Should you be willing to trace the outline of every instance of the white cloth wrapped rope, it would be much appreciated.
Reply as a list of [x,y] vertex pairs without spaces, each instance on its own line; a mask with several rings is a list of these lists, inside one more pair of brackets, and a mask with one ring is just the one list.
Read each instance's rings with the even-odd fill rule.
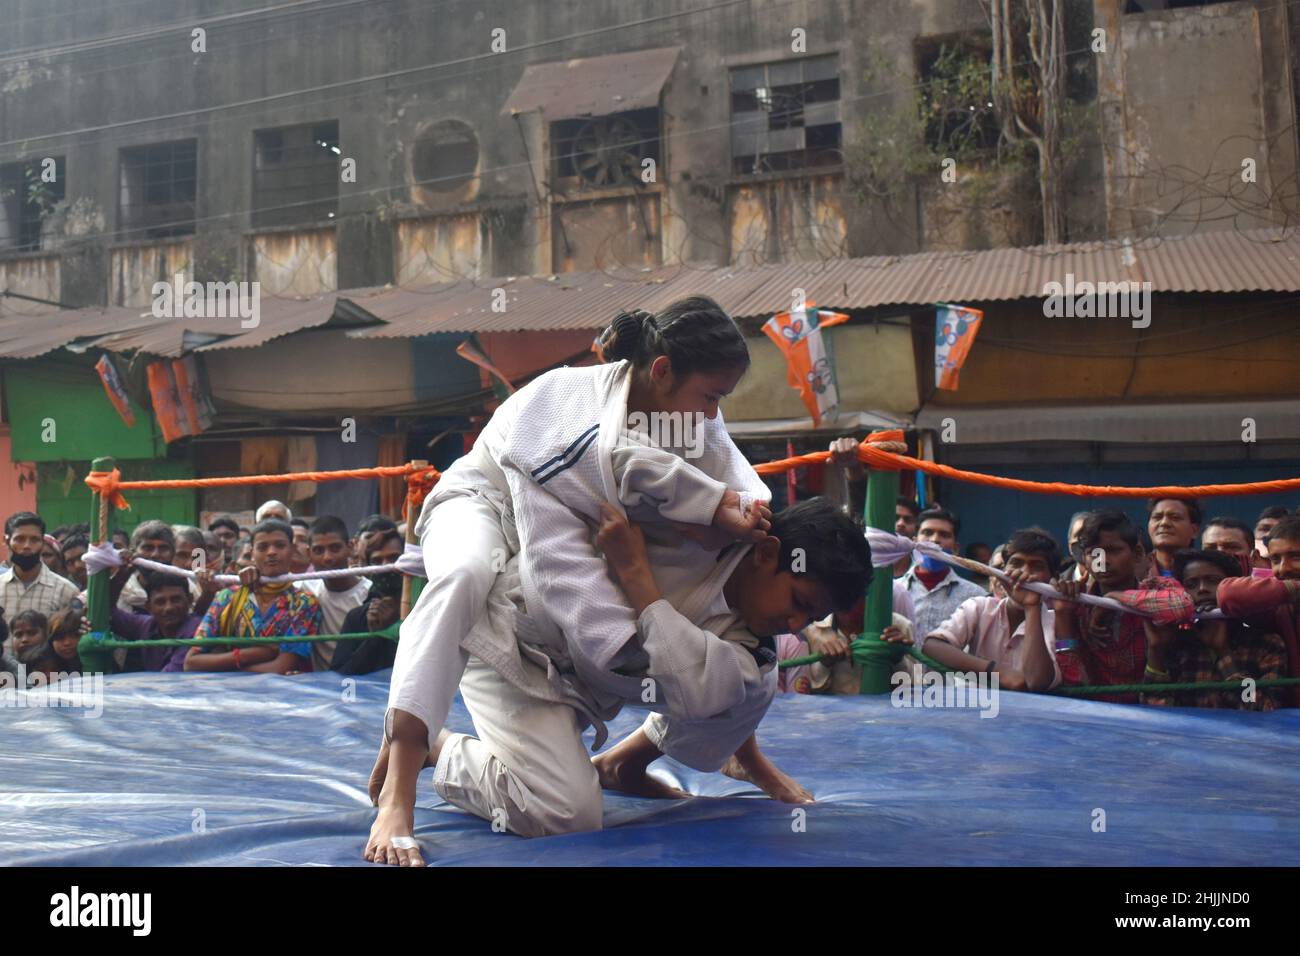
[[[396,572],[423,576],[423,558],[418,554],[414,555],[408,550],[395,563],[293,573],[261,578],[261,582],[270,584],[295,581],[369,575],[390,572]],[[197,577],[193,571],[135,556],[132,561],[133,566],[152,571],[178,575],[191,579]],[[85,558],[90,558],[93,547],[106,547],[112,552],[114,560],[110,560],[102,552],[95,555],[87,565],[88,574],[107,568],[116,568],[122,565],[121,555],[109,546],[94,546],[87,550]],[[238,586],[240,582],[239,576],[230,574],[214,575],[214,581],[221,585]]]
[[[913,540],[880,529],[868,528],[866,534],[871,551],[873,567],[881,567],[894,564],[903,558],[918,552],[955,567],[963,567],[997,578],[1010,589],[1014,584],[1006,573],[976,561],[950,555],[933,543]],[[1148,613],[1107,597],[1081,593],[1075,599],[1080,603],[1101,607],[1109,610],[1146,617],[1153,616]],[[1054,588],[1044,582],[1027,582],[1021,587],[1050,600],[1070,600]],[[1217,610],[1196,616],[1196,621],[1229,619],[1222,611]]]
[[403,573],[414,576],[422,576],[426,574],[422,549],[419,544],[412,542],[406,542],[404,552],[397,560],[393,566],[394,569]]
[[90,545],[83,555],[83,562],[86,568],[87,576],[92,575],[102,570],[118,568],[122,565],[122,557],[117,549],[107,542]]

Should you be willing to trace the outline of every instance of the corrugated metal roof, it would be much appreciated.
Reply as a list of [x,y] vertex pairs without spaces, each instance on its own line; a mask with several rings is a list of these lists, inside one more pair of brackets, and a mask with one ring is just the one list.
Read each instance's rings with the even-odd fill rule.
[[[1260,230],[1249,232],[1226,231],[1135,243],[1098,243],[844,259],[745,268],[680,265],[617,273],[593,272],[452,282],[413,289],[388,289],[368,299],[349,298],[388,324],[354,334],[364,337],[398,337],[440,332],[470,332],[600,328],[621,308],[633,306],[655,311],[688,294],[709,295],[736,318],[767,316],[790,306],[791,290],[802,287],[808,299],[826,308],[854,309],[931,304],[944,301],[981,302],[1043,297],[1047,282],[1064,282],[1070,273],[1076,282],[1150,281],[1154,293],[1300,292],[1300,230]],[[493,289],[505,290],[505,312],[492,311]]]
[[662,88],[672,71],[680,48],[672,47],[529,65],[502,110],[503,115],[540,109],[548,121],[603,115],[657,106]]
[[[261,300],[259,322],[256,328],[240,330],[241,334],[195,349],[200,352],[236,348],[254,347],[288,334],[324,325],[333,319],[338,293],[331,292],[303,298],[263,296]],[[212,321],[225,323],[221,330],[232,324],[238,324],[238,320],[219,320]],[[211,327],[199,325],[195,331],[204,331]]]
[[[790,306],[792,289],[803,288],[808,299],[825,308],[846,310],[930,305],[942,301],[985,302],[1042,297],[1047,282],[1064,282],[1068,273],[1078,282],[1150,281],[1155,293],[1300,292],[1300,230],[1217,231],[1166,239],[857,258],[743,268],[694,265],[456,281],[411,288],[383,287],[328,293],[304,299],[263,297],[259,327],[243,330],[236,319],[157,319],[140,309],[79,309],[34,316],[0,312],[0,357],[31,358],[76,341],[121,352],[140,349],[162,355],[257,346],[280,336],[330,323],[342,326],[368,315],[383,324],[349,331],[355,337],[403,338],[429,334],[601,328],[620,309],[634,307],[657,311],[683,296],[708,294],[737,318],[765,317]],[[206,334],[230,335],[207,345]],[[496,301],[504,302],[504,311],[493,310]]]
[[157,321],[147,311],[115,307],[97,307],[72,310],[53,309],[39,314],[19,314],[8,312],[0,314],[0,357],[25,359],[35,358],[62,347],[82,341],[95,339],[109,333],[141,328]]
[[327,293],[308,298],[260,297],[256,327],[244,328],[240,316],[206,318],[155,316],[149,308],[98,307],[69,310],[55,310],[37,315],[0,315],[0,356],[12,358],[35,358],[61,347],[74,347],[77,351],[93,348],[116,352],[142,351],[164,357],[177,357],[189,351],[257,346],[280,336],[329,323],[334,314],[336,293]]

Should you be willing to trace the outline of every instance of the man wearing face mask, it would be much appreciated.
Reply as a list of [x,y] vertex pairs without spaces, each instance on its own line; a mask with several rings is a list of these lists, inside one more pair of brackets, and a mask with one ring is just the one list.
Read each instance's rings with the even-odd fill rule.
[[[952,566],[929,556],[918,556],[917,560],[901,580],[911,598],[915,609],[914,634],[928,635],[938,629],[968,598],[988,596],[986,590],[956,574]],[[917,540],[934,544],[950,555],[958,553],[960,521],[952,512],[941,508],[931,508],[922,512],[918,519]]]
[[41,553],[44,546],[45,524],[41,517],[32,512],[19,512],[10,516],[5,523],[5,543],[9,552],[10,567],[0,575],[0,602],[10,619],[22,611],[35,610],[47,616],[64,607],[77,595],[78,589],[72,582],[50,570],[41,560]]

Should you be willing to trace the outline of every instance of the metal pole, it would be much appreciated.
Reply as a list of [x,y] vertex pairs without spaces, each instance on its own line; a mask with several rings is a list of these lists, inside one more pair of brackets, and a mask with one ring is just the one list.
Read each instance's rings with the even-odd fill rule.
[[[874,568],[873,578],[867,592],[862,639],[868,645],[866,659],[862,661],[860,692],[864,694],[887,694],[892,688],[890,681],[894,666],[904,653],[904,646],[881,641],[880,634],[892,624],[893,580],[891,567]],[[864,520],[868,527],[892,532],[895,518],[895,507],[899,486],[898,472],[869,469],[868,473]]]
[[[104,569],[89,576],[87,590],[87,613],[94,633],[107,634],[110,629],[109,580],[110,570]],[[83,635],[79,645],[79,652],[83,673],[108,673],[114,669],[113,651],[96,645],[91,635]],[[98,544],[108,541],[108,519],[111,503],[100,493],[92,491],[92,539]],[[115,466],[115,460],[110,457],[94,459],[91,466],[92,471],[111,472]]]
[[[413,587],[413,579],[409,576],[403,576],[403,584],[402,595],[399,613],[399,619],[403,620],[407,617],[414,602],[418,597],[420,589]],[[405,541],[409,543],[418,543],[415,531],[415,526],[418,516],[417,511],[410,503],[408,485],[408,490]],[[428,469],[428,460],[415,460],[411,463],[418,469]]]

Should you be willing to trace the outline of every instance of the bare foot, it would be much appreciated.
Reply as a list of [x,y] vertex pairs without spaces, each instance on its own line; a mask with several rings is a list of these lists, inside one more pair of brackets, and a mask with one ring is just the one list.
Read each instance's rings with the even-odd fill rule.
[[742,767],[736,758],[732,756],[720,771],[735,779],[752,783],[774,800],[786,803],[815,803],[812,794],[792,778],[774,766],[767,770],[750,774]]
[[632,795],[657,799],[686,799],[690,794],[650,776],[644,767],[622,761],[611,750],[591,758],[597,771],[602,789],[627,793]]
[[[390,746],[386,738],[381,742],[381,746],[369,779],[368,792],[373,806],[379,806],[379,799],[387,774]],[[422,767],[427,768],[436,766],[437,760],[442,746],[450,735],[448,731],[444,729],[440,733],[435,742],[435,749],[431,751]]]
[[[363,855],[367,861],[407,867],[421,867],[426,866],[414,837],[415,777],[411,778],[405,793],[384,793],[390,754],[390,744],[386,739],[382,744],[369,782],[369,793],[374,804],[379,807],[379,812],[372,826]],[[426,756],[423,767],[435,766],[442,747],[451,734],[445,729],[440,732],[430,753]]]
[[398,806],[386,806],[381,808],[370,832],[364,854],[366,861],[409,867],[422,867],[426,865],[413,838],[413,806],[405,814]]
[[748,773],[737,758],[733,754],[720,769],[721,773],[734,779],[746,782],[752,782]]

